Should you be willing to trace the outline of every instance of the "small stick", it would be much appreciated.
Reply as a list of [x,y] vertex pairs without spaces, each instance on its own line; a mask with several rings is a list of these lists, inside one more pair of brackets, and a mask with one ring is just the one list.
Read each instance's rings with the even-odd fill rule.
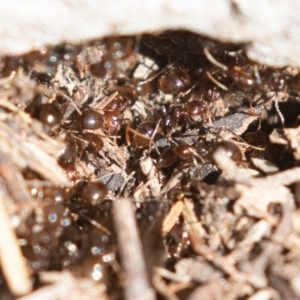
[[124,199],[117,200],[113,202],[113,211],[114,221],[122,267],[124,274],[123,284],[126,300],[152,300],[156,299],[155,293],[150,285],[146,270],[146,267],[142,251],[142,247],[132,206],[132,202],[128,199]]
[[181,214],[182,212],[183,206],[183,202],[181,201],[177,201],[171,208],[168,214],[165,218],[162,225],[162,232],[164,235],[168,233],[174,226],[175,225],[177,220]]
[[28,271],[26,267],[26,261],[22,255],[20,247],[15,233],[11,227],[7,211],[5,206],[5,202],[9,202],[14,201],[8,197],[4,189],[0,186],[0,252],[0,262],[2,271],[7,283],[10,290],[14,295],[22,295],[26,294],[30,292],[32,288],[30,282]]
[[195,253],[201,256],[209,262],[213,264],[227,274],[230,275],[231,279],[236,282],[249,282],[255,285],[255,275],[249,274],[245,272],[239,271],[230,259],[230,256],[223,256],[217,252],[212,250],[204,243],[205,231],[202,225],[199,221],[195,213],[193,208],[193,204],[188,200],[184,198],[184,203],[183,216],[186,223],[186,229],[189,235],[191,243],[191,247]]
[[102,101],[96,104],[93,108],[93,109],[98,110],[102,110],[112,101],[117,97],[118,93],[119,92],[115,92],[109,96],[105,97]]
[[134,177],[135,173],[135,171],[132,171],[128,177],[126,179],[120,188],[120,189],[117,195],[116,199],[118,199],[121,195],[122,194],[124,189],[129,181]]
[[160,193],[159,198],[163,197],[164,194],[168,192],[169,189],[173,187],[172,185],[174,185],[174,186],[178,184],[181,178],[184,174],[183,172],[180,172],[178,173],[169,179],[169,181],[165,184]]

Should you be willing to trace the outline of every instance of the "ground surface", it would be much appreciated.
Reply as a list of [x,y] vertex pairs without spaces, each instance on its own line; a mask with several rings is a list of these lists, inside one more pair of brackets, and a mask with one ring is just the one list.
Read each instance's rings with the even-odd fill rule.
[[0,291],[2,299],[13,299],[25,294],[22,299],[141,299],[295,299],[300,298],[299,281],[299,177],[299,94],[300,86],[298,70],[292,67],[274,68],[255,63],[246,58],[244,45],[218,43],[185,31],[171,31],[158,36],[112,37],[75,46],[65,44],[16,57],[1,57],[0,108],[0,131],[1,219],[0,256],[1,266]]

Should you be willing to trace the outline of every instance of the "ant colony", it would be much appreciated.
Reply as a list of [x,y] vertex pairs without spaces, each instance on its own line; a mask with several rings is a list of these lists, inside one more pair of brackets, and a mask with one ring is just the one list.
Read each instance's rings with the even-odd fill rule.
[[[18,57],[2,57],[0,68],[2,85],[1,92],[7,96],[6,87],[21,79],[33,82],[29,92],[25,93],[20,85],[16,85],[11,103],[37,123],[43,134],[53,141],[63,145],[57,158],[58,165],[72,183],[71,188],[52,184],[45,175],[29,166],[21,170],[22,183],[34,203],[19,219],[16,231],[33,276],[38,281],[38,273],[47,270],[68,270],[76,276],[85,277],[108,284],[116,279],[116,265],[117,249],[112,217],[112,202],[121,197],[132,198],[141,235],[152,226],[154,230],[173,204],[187,197],[199,202],[203,201],[203,195],[217,185],[219,193],[224,193],[230,202],[237,198],[230,185],[220,180],[221,170],[214,159],[216,151],[220,149],[239,167],[258,174],[266,172],[261,165],[257,166],[255,158],[268,163],[278,170],[284,168],[289,155],[281,147],[270,142],[268,136],[273,129],[295,124],[296,116],[285,117],[284,102],[289,97],[297,97],[300,85],[299,74],[291,68],[270,68],[251,61],[246,57],[244,45],[222,44],[189,32],[171,31],[160,34],[122,37],[109,37],[82,45],[63,45],[46,48]],[[182,218],[178,217],[165,233],[156,234],[157,253],[151,253],[157,263],[170,266],[189,252],[190,243],[182,227]],[[15,114],[3,106],[1,112]],[[114,289],[121,289],[119,282]]]

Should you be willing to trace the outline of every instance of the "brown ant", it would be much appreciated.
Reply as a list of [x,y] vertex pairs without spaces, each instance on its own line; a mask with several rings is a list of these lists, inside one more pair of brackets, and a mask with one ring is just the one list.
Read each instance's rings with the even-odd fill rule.
[[[271,92],[275,92],[275,108],[280,118],[283,127],[285,122],[284,117],[279,108],[278,101],[278,92],[285,92],[287,85],[287,81],[290,79],[288,74],[280,74],[277,70],[273,71],[266,69],[268,70],[262,68],[262,72],[260,74],[256,65],[253,66],[252,70],[253,74],[250,74],[245,71],[239,66],[235,65],[229,67],[218,61],[212,56],[208,48],[209,47],[203,47],[203,52],[209,62],[218,67],[231,77],[234,82],[238,85],[245,88],[251,88],[259,92],[264,93]],[[217,80],[213,76],[208,70],[206,73],[209,79],[219,87],[227,92],[228,88]],[[250,107],[252,107],[252,103],[250,103]]]
[[161,133],[160,121],[159,119],[158,123],[147,122],[141,123],[143,124],[138,125],[137,129],[135,130],[130,127],[129,123],[126,130],[126,136],[127,144],[131,146],[130,132],[132,133],[133,143],[134,141],[134,146],[137,148],[142,148],[149,147],[149,151],[150,153],[150,148],[155,137],[157,133]]
[[205,163],[207,158],[209,149],[205,143],[199,143],[192,145],[190,145],[184,142],[180,142],[173,147],[167,147],[161,154],[157,166],[159,168],[167,168],[179,161],[185,166],[195,163],[199,164],[196,162]]
[[[80,157],[86,153],[91,153],[95,156],[102,149],[104,145],[101,135],[91,132],[103,128],[104,124],[104,116],[97,110],[88,108],[81,111],[81,115],[75,112],[66,120],[65,120],[61,126],[64,131],[68,133],[66,147],[63,149],[58,161],[64,167],[68,169],[75,169],[76,160],[79,155]],[[117,93],[114,93],[111,97],[107,97],[102,101],[106,104],[113,100]]]
[[[214,58],[210,52],[208,47],[204,47],[203,52],[208,61],[219,68],[227,73],[232,79],[236,84],[246,88],[253,88],[261,92],[277,91],[275,92],[283,91],[286,85],[286,81],[284,77],[279,75],[277,72],[271,72],[271,74],[266,73],[264,79],[260,76],[256,66],[253,67],[253,74],[250,74],[245,71],[239,66],[235,65],[229,67],[218,61]],[[229,89],[215,79],[213,77],[210,72],[207,71],[207,76],[218,86],[223,89],[227,91]]]
[[165,133],[171,134],[181,128],[188,123],[191,124],[197,124],[201,122],[207,118],[211,118],[209,108],[207,102],[200,100],[194,100],[190,101],[183,105],[173,106],[175,107],[170,107],[169,115],[162,120],[162,126]]
[[185,90],[190,86],[191,80],[191,79],[188,73],[187,69],[181,66],[176,66],[172,65],[167,67],[162,74],[162,75],[159,76],[158,81],[158,88],[162,93],[166,94],[170,94],[174,95],[184,91]]
[[114,37],[110,38],[106,38],[101,41],[92,42],[90,46],[80,53],[76,58],[76,62],[81,78],[91,74],[96,77],[106,80],[120,78],[129,76],[130,70],[132,70],[136,64],[137,60],[136,51],[136,47],[137,39],[130,37]]
[[109,107],[106,111],[107,104],[108,106],[117,96],[119,92],[114,93],[92,108],[86,108],[81,111],[81,114],[73,113],[70,118],[65,121],[63,125],[65,129],[71,129],[79,131],[91,130],[95,130],[104,128],[111,129],[109,125],[111,122],[110,115],[105,113],[111,110]]
[[[166,67],[165,68],[148,79],[139,82],[136,86],[137,93],[144,95],[146,93],[148,93],[154,90],[156,86],[158,90],[164,94],[177,96],[175,97],[178,98],[182,95],[181,94],[185,95],[189,93],[194,87],[193,85],[191,88],[191,77],[188,71],[184,66],[178,65],[174,62]],[[157,81],[156,85],[151,83]]]
[[227,129],[220,128],[220,129],[211,140],[200,140],[191,144],[189,144],[183,141],[176,142],[172,141],[176,145],[166,147],[162,152],[159,157],[157,167],[162,169],[167,168],[180,161],[181,167],[187,167],[191,165],[206,164],[214,164],[213,155],[217,149],[222,148],[225,154],[232,159],[238,164],[244,163],[244,150],[242,150],[238,142],[232,139],[225,139],[221,137],[225,132],[229,133],[241,141],[242,145],[245,147],[257,150],[263,150],[262,148],[250,144],[239,136],[235,134]]
[[129,124],[127,127],[127,144],[130,145],[131,144],[131,140],[129,136],[129,132],[132,133],[134,145],[139,148],[144,148],[149,146],[153,141],[155,137],[163,136],[170,137],[174,133],[180,131],[188,123],[194,124],[198,124],[199,120],[201,123],[205,117],[209,114],[209,110],[208,106],[206,102],[201,100],[195,100],[185,103],[187,104],[167,108],[163,107],[159,110],[152,110],[148,115],[145,121],[138,125],[136,129],[132,129]]
[[40,93],[36,94],[31,103],[25,108],[25,112],[29,113],[33,118],[37,119],[43,123],[47,127],[52,129],[60,125],[62,118],[63,117],[61,112],[57,105],[53,102],[48,102],[48,101],[47,97],[43,94]]
[[104,99],[92,108],[87,108],[82,110],[80,115],[75,112],[62,124],[62,128],[70,134],[67,145],[62,154],[59,160],[62,165],[68,165],[74,168],[77,156],[81,157],[85,154],[90,153],[96,156],[98,152],[104,147],[103,137],[108,137],[107,135],[92,132],[99,130],[107,130],[109,134],[116,134],[121,124],[123,112],[127,108],[130,101],[135,101],[133,91],[131,87],[123,86],[111,88],[114,93]]

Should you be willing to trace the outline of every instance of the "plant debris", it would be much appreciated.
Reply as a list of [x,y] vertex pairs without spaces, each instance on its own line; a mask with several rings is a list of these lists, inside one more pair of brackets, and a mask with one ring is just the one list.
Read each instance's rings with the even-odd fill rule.
[[245,45],[223,44],[185,31],[169,31],[159,35],[109,37],[82,45],[61,45],[16,57],[1,57],[0,72],[0,165],[1,225],[4,239],[0,239],[0,299],[66,299],[180,299],[300,299],[299,278],[300,265],[299,180],[299,142],[300,74],[297,68],[271,68],[251,61],[245,56]]

